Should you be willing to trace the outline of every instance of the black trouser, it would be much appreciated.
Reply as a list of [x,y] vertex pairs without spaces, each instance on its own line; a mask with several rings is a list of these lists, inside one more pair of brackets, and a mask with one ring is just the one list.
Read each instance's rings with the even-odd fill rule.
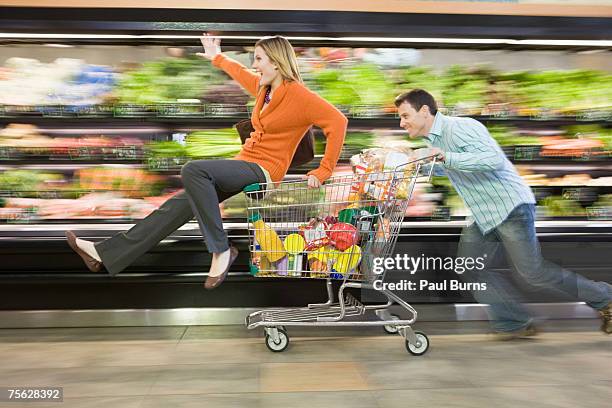
[[208,251],[214,253],[223,252],[229,248],[227,236],[224,230],[219,207],[219,203],[241,192],[249,184],[266,182],[264,173],[257,164],[236,160],[199,160],[186,163],[180,171],[185,191],[171,198],[145,218],[136,223],[129,231],[119,233],[109,239],[99,242],[95,246],[107,271],[111,274],[117,274],[128,266],[135,260],[195,216],[206,242]]

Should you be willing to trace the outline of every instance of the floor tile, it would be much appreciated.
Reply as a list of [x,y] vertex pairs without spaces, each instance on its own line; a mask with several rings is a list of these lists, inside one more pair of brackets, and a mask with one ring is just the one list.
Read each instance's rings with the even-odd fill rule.
[[0,370],[0,377],[9,386],[35,387],[39,386],[43,387],[56,386],[64,388],[64,399],[70,398],[100,396],[110,397],[125,396],[136,396],[148,394],[158,375],[157,368],[144,366],[142,367],[89,367],[46,369],[26,369]]
[[263,393],[260,394],[261,407],[306,408],[377,408],[375,396],[371,391],[354,391],[302,392]]
[[260,399],[260,395],[256,393],[246,393],[244,394],[202,394],[180,395],[151,395],[146,397],[139,408],[166,408],[170,407],[191,408],[257,408],[266,406],[261,404]]
[[518,407],[541,408],[574,408],[579,407],[600,408],[609,407],[609,402],[612,397],[612,390],[603,386],[584,385],[586,386],[541,386],[519,387],[480,387],[476,388],[397,390],[382,391],[376,394],[376,403],[379,408],[404,408],[408,406],[415,408],[447,407],[452,408],[489,408],[493,406],[497,408],[514,408]]
[[263,339],[253,338],[244,338],[240,339],[232,338],[220,339],[183,340],[175,347],[171,359],[171,364],[199,364],[222,363],[257,363],[263,361],[267,356],[268,351],[264,344]]
[[21,403],[20,404],[10,403],[0,404],[0,408],[17,408],[22,407],[45,408],[140,408],[145,396],[139,396],[137,397],[95,397],[73,398],[64,399],[63,403],[43,402]]
[[206,365],[182,365],[168,366],[161,368],[150,393],[155,395],[174,394],[195,394],[218,393],[238,393],[257,392],[259,383],[259,367],[255,364],[222,364],[213,361]]
[[69,328],[53,329],[55,328],[41,329],[34,328],[30,329],[0,329],[0,343],[9,342],[19,343],[22,342],[37,342],[41,343],[52,342],[85,342],[90,341],[94,342],[115,341],[153,341],[174,340],[178,341],[186,331],[186,327],[182,326],[170,326],[168,327],[115,327],[93,328]]
[[265,363],[261,365],[261,379],[260,392],[291,392],[316,391],[368,390],[368,386],[363,376],[360,364],[353,362],[319,362],[315,363]]
[[403,389],[426,388],[452,388],[471,387],[461,362],[450,360],[435,360],[426,356],[408,358],[398,361],[372,362],[363,362],[364,374],[369,385],[373,389]]
[[106,366],[131,366],[160,365],[169,363],[177,343],[173,341],[151,341],[147,342],[137,341],[90,341],[88,342],[75,342],[21,343],[17,344],[11,343],[4,343],[0,349],[0,360],[3,368],[60,368]]

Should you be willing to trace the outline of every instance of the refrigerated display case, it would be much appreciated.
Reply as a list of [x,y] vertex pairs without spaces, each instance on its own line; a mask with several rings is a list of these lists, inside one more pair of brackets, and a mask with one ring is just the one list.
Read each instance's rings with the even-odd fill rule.
[[[236,21],[212,12],[198,27],[183,12],[174,15],[186,20],[173,28],[151,19],[151,12],[130,10],[122,21],[94,21],[90,10],[68,11],[61,18],[71,20],[69,39],[51,34],[60,16],[52,12],[47,19],[38,10],[31,26],[0,38],[0,184],[1,279],[7,283],[1,307],[24,308],[46,304],[97,307],[114,303],[80,297],[63,302],[73,288],[86,288],[85,293],[116,294],[123,306],[228,305],[247,294],[251,306],[301,304],[313,282],[285,293],[276,282],[255,283],[248,278],[247,256],[241,256],[227,285],[235,292],[228,299],[214,294],[204,299],[197,292],[209,262],[195,221],[187,224],[115,279],[85,274],[78,260],[62,242],[65,229],[77,230],[81,236],[99,239],[128,228],[181,188],[180,168],[188,159],[230,157],[240,148],[240,140],[232,125],[248,116],[252,101],[227,77],[196,56],[198,30],[208,21],[211,28],[224,27],[224,49],[248,65],[254,37],[274,32],[291,35],[308,86],[333,103],[349,117],[349,131],[336,173],[351,173],[349,158],[364,149],[383,146],[424,147],[403,135],[393,107],[393,95],[420,86],[433,92],[447,114],[471,116],[483,122],[534,190],[539,203],[538,231],[544,243],[554,243],[554,253],[563,253],[565,243],[594,242],[584,260],[567,259],[567,265],[597,279],[612,280],[603,268],[602,249],[609,246],[612,229],[612,45],[602,40],[610,30],[605,18],[541,18],[537,31],[534,18],[490,17],[501,23],[492,32],[517,37],[513,40],[483,41],[489,21],[478,27],[467,26],[465,16],[428,15],[419,20],[420,27],[431,27],[430,38],[405,38],[416,29],[403,25],[393,13],[343,13],[346,26],[331,26],[310,13],[302,26],[290,28],[268,20],[288,12],[229,13]],[[426,245],[442,253],[453,251],[467,213],[445,177],[435,177],[432,183],[415,192],[400,237],[400,244],[414,252]],[[245,203],[239,195],[221,205],[227,230],[235,243],[246,245]],[[296,178],[317,166],[324,150],[325,138],[317,132],[315,161],[290,171],[288,178]],[[2,19],[7,27],[18,27],[25,13],[15,8]],[[39,300],[18,299],[25,289],[41,294]],[[274,287],[269,298],[254,293],[264,286]],[[52,283],[57,294],[42,293],[41,286]],[[136,285],[142,285],[142,297],[129,298]],[[458,38],[440,38],[445,27]],[[591,28],[576,37],[575,32],[589,22]],[[380,27],[386,20],[389,28],[382,38]],[[190,288],[183,298],[180,288]],[[82,35],[90,30],[100,36]]]

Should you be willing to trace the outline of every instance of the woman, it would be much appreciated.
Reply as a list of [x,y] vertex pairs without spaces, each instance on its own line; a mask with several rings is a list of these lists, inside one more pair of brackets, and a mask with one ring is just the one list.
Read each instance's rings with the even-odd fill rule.
[[260,39],[255,46],[253,67],[257,73],[224,55],[220,48],[220,40],[205,34],[200,38],[205,52],[197,54],[211,61],[213,65],[222,69],[257,99],[251,120],[255,130],[246,141],[240,153],[231,160],[197,160],[186,163],[180,171],[185,191],[168,200],[158,209],[132,227],[129,231],[120,233],[109,239],[96,243],[79,239],[69,230],[66,234],[68,243],[83,259],[90,271],[97,272],[104,266],[110,274],[115,275],[178,228],[195,216],[206,241],[208,250],[212,255],[212,262],[205,285],[206,289],[213,289],[222,283],[239,252],[230,244],[224,230],[218,203],[242,191],[248,184],[281,181],[285,175],[298,145],[308,128],[314,124],[322,129],[327,139],[325,154],[318,168],[308,173],[308,187],[315,188],[330,177],[339,157],[347,127],[347,118],[333,106],[305,87],[300,75],[294,50],[285,38],[278,36]]

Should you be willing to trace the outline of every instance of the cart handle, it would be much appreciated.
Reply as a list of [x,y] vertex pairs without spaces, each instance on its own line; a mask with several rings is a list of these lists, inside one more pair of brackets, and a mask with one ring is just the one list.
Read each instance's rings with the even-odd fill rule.
[[435,165],[436,159],[437,159],[442,155],[438,154],[435,154],[437,155],[433,155],[424,157],[407,162],[399,165],[395,167],[395,171],[397,171],[402,167],[404,167],[410,164],[411,164],[418,162],[422,162],[424,163],[430,160],[432,165]]
[[[410,161],[399,165],[395,167],[395,171],[397,171],[401,168],[413,163],[420,162],[424,162],[431,161],[432,167],[430,170],[430,176],[433,171],[433,165],[435,165],[436,159],[441,155],[432,155]],[[257,192],[262,190],[262,184],[264,185],[268,183],[252,183],[243,188],[243,193],[250,193]],[[273,184],[281,184],[285,185],[290,184],[304,183],[305,180],[300,179],[300,180],[281,181]],[[320,187],[328,183],[329,179],[322,183]]]

